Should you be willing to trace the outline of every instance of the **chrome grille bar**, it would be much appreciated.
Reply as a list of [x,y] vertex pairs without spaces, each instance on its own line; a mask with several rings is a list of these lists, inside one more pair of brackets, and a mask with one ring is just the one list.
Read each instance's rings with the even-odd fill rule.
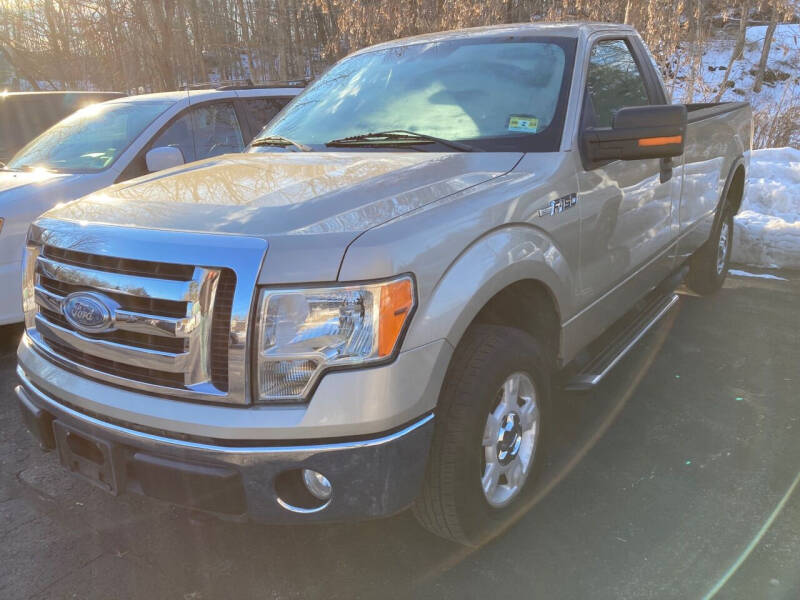
[[[159,316],[119,309],[115,311],[115,329],[165,337],[188,338],[197,323],[196,319]],[[40,286],[35,286],[35,300],[37,304],[55,313],[63,315],[63,306],[64,296],[53,293]]]
[[35,318],[37,330],[47,337],[54,338],[63,344],[81,352],[109,360],[128,363],[135,367],[144,368],[174,373],[185,372],[191,363],[190,354],[186,353],[177,354],[139,348],[87,337],[75,332],[49,322],[39,314]]
[[47,290],[38,285],[34,286],[34,297],[36,304],[58,314],[63,314],[62,307],[63,297]]
[[199,291],[197,280],[183,281],[168,280],[109,272],[76,266],[71,264],[59,263],[47,258],[40,256],[37,261],[37,269],[40,274],[48,278],[68,284],[84,286],[101,291],[117,293],[140,297],[154,298],[175,301],[194,301],[198,299]]

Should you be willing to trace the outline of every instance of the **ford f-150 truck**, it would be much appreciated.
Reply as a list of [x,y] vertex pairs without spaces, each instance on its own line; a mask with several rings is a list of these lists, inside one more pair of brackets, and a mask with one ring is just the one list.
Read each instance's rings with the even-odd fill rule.
[[502,26],[433,34],[372,46],[342,59],[278,115],[242,155],[225,155],[119,184],[50,211],[33,223],[27,240],[23,297],[26,329],[18,351],[18,399],[28,425],[45,448],[55,448],[64,466],[114,494],[130,491],[229,517],[277,522],[360,519],[391,514],[411,506],[422,524],[439,535],[475,544],[524,503],[545,463],[548,444],[559,434],[549,417],[555,389],[591,389],[678,300],[673,291],[682,280],[703,296],[719,289],[727,273],[734,218],[742,200],[752,118],[747,104],[670,105],[662,82],[640,37],[631,27],[602,24]]

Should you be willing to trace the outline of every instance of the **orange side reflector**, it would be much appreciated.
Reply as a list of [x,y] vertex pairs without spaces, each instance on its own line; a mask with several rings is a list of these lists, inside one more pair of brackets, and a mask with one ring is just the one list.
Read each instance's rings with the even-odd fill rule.
[[638,145],[642,147],[646,147],[659,146],[673,144],[680,144],[682,141],[682,135],[676,135],[678,136],[643,138],[638,140]]
[[379,323],[378,355],[382,357],[390,355],[394,349],[396,343],[404,324],[410,313],[414,303],[413,293],[411,281],[406,279],[385,285],[381,289]]

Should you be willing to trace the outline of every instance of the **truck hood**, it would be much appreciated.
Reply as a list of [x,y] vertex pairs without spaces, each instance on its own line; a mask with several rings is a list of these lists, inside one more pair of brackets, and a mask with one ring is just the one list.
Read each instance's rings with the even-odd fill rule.
[[269,248],[258,279],[261,284],[282,284],[337,280],[344,251],[362,232],[452,194],[510,171],[522,156],[517,153],[471,153],[381,152],[297,153],[289,152],[228,155],[157,173],[126,184],[110,187],[48,212],[45,217],[91,224],[129,227],[127,237],[133,241],[146,238],[146,231],[153,229],[266,238]]
[[132,227],[259,236],[270,240],[276,236],[349,233],[349,237],[436,200],[510,171],[522,156],[518,153],[341,152],[333,153],[299,153],[290,152],[228,155],[161,172],[124,184],[113,186],[51,211],[46,215],[53,218]]

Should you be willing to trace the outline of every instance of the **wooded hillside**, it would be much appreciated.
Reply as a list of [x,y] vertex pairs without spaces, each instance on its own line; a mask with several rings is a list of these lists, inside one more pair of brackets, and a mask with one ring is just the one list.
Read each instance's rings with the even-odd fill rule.
[[[768,61],[776,28],[783,22],[797,22],[800,9],[796,0],[741,0],[734,2],[715,0],[453,0],[0,0],[0,47],[8,89],[104,89],[133,93],[173,89],[190,83],[250,77],[254,81],[313,77],[338,58],[363,46],[398,37],[439,30],[513,22],[586,20],[624,22],[636,26],[651,48],[670,88],[680,93],[679,101],[691,98],[718,99],[738,82],[716,77],[714,90],[705,86],[702,59],[709,42],[724,35],[733,41],[719,68],[727,77],[736,60],[744,57],[747,25],[766,25],[745,98],[784,77],[769,70]],[[798,71],[787,75],[798,80]]]

